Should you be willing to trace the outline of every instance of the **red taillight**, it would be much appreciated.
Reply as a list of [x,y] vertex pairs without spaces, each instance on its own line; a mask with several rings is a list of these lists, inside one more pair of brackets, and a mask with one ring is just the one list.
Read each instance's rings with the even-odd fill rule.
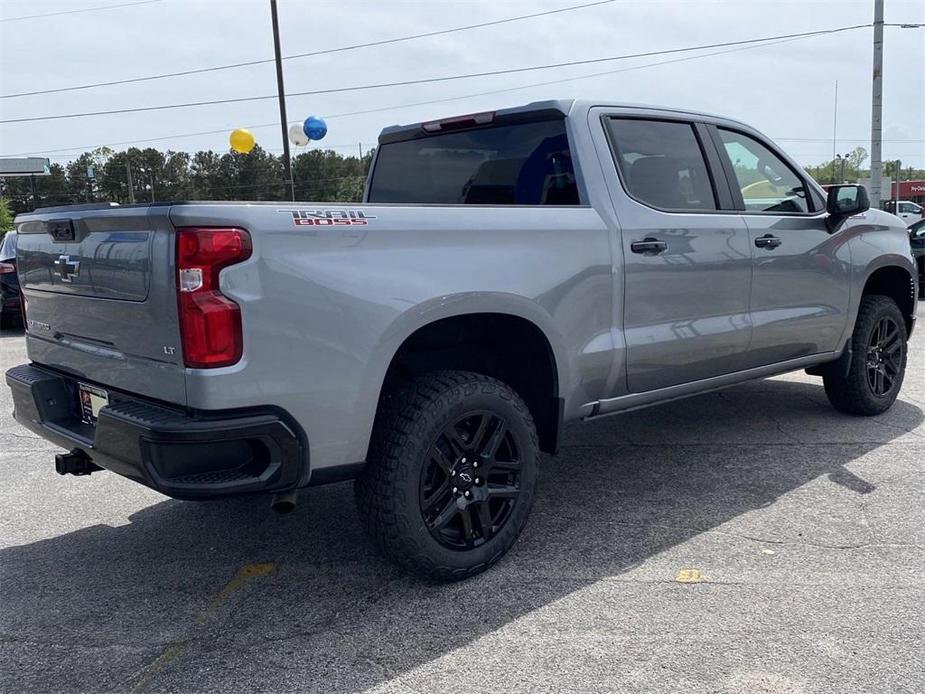
[[193,368],[213,368],[234,364],[242,357],[243,341],[240,308],[235,302],[221,294],[219,287],[219,273],[223,268],[247,259],[251,254],[250,236],[245,230],[233,228],[180,228],[177,233],[177,287],[181,338],[185,366]]
[[5,274],[10,274],[16,272],[16,268],[14,264],[5,262],[0,262],[0,275]]

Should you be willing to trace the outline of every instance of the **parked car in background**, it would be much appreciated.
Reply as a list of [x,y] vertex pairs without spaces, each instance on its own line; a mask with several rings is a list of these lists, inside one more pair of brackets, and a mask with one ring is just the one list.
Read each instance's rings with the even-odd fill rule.
[[910,244],[912,248],[912,253],[917,267],[919,280],[919,299],[925,299],[925,218],[909,227]]
[[883,201],[883,209],[901,218],[907,226],[910,226],[918,221],[923,219],[923,207],[917,203],[903,200],[896,201],[892,200]]
[[20,287],[16,267],[16,255],[17,235],[15,231],[9,231],[0,243],[0,328],[11,327],[22,322],[22,311]]

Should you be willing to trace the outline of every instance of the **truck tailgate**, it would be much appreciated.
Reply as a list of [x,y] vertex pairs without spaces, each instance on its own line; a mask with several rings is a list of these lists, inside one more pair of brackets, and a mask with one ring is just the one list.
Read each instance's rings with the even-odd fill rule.
[[137,393],[175,404],[186,405],[185,373],[181,354],[174,266],[174,230],[169,221],[167,205],[119,207],[83,206],[44,210],[18,217],[18,270],[26,305],[28,355],[34,362],[65,371],[93,383]]

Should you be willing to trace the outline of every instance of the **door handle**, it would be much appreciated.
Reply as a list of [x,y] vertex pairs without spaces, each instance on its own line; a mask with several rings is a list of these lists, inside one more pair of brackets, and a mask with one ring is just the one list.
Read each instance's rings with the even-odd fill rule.
[[651,237],[647,237],[641,241],[635,241],[631,243],[631,250],[635,253],[647,255],[657,255],[667,250],[668,246],[667,242]]
[[761,237],[755,238],[754,243],[756,247],[772,249],[776,248],[782,244],[781,240],[771,234],[767,234]]

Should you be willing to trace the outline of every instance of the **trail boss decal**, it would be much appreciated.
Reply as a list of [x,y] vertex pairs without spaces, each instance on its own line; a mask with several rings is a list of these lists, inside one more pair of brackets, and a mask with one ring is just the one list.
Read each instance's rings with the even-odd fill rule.
[[313,210],[277,210],[279,212],[291,215],[295,226],[350,226],[367,225],[369,220],[377,218],[372,215],[368,215],[361,210],[339,209],[334,210],[317,209]]

